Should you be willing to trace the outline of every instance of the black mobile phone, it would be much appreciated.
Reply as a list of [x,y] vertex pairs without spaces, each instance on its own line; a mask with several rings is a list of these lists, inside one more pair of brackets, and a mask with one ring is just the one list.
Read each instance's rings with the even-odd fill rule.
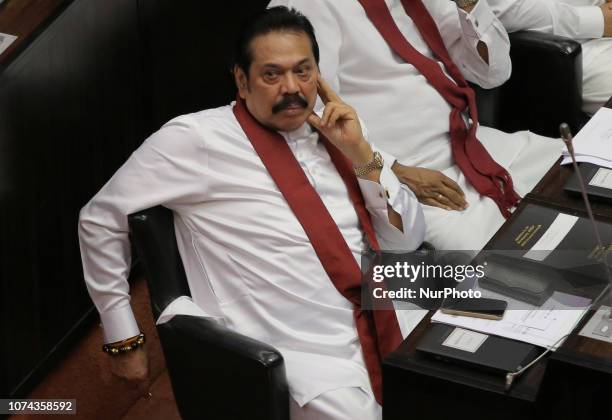
[[467,316],[487,319],[498,320],[502,319],[507,306],[507,302],[503,300],[484,298],[461,298],[448,300],[445,301],[440,309],[442,313],[453,315]]

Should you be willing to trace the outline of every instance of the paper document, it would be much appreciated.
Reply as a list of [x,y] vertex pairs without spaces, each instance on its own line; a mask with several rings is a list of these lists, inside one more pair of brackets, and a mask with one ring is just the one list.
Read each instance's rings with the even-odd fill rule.
[[[590,306],[590,300],[588,299],[559,292],[555,292],[541,307],[528,306],[524,303],[500,294],[479,288],[483,297],[506,300],[509,304],[502,320],[488,320],[479,318],[450,315],[437,311],[432,318],[432,322],[438,322],[460,327],[487,334],[495,335],[517,340],[544,347],[550,347],[563,337],[570,334]],[[563,343],[564,339],[558,343],[554,349]]]
[[542,236],[523,257],[538,261],[543,261],[552,251],[556,249],[559,244],[567,235],[578,220],[579,218],[575,216],[559,213],[553,222]]
[[579,335],[602,341],[612,343],[612,323],[609,319],[609,315],[612,308],[602,305],[586,324],[583,328]]
[[16,36],[3,33],[0,32],[0,54],[2,54],[17,38]]
[[475,353],[489,336],[487,335],[459,328],[455,328],[442,344],[442,345],[473,353]]
[[612,189],[612,170],[605,168],[599,168],[588,184],[589,185],[602,188]]
[[[588,162],[605,167],[612,168],[612,109],[608,108],[600,108],[574,138],[573,143],[576,160],[580,162]],[[564,148],[562,164],[571,164],[571,158],[566,148]]]

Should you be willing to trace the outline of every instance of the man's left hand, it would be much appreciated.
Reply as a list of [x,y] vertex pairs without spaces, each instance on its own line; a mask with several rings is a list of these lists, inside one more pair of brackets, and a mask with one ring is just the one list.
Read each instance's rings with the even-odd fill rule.
[[602,4],[601,8],[604,18],[604,32],[603,37],[612,37],[612,0],[607,0],[607,2]]
[[408,167],[395,162],[392,167],[392,169],[400,181],[408,186],[414,193],[419,201],[424,204],[431,206],[439,207],[448,210],[456,210],[460,211],[466,209],[468,205],[463,191],[457,183],[439,171],[420,167]]
[[340,98],[323,79],[319,74],[317,84],[317,91],[325,106],[322,116],[321,118],[313,112],[309,117],[307,121],[323,135],[356,165],[362,165],[371,161],[373,157],[373,151],[369,144],[364,138],[361,126],[356,111],[351,107],[342,101]]

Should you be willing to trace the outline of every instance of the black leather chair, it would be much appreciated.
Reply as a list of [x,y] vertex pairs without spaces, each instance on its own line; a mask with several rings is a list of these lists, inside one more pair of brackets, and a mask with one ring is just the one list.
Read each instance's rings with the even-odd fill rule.
[[[283,358],[277,350],[270,346],[230,330],[212,320],[200,317],[180,315],[157,327],[178,408],[183,419],[210,419],[289,420],[289,397]],[[156,319],[167,306],[177,297],[190,295],[185,273],[176,243],[172,211],[159,206],[129,215],[131,239],[146,273],[153,312]]]
[[577,132],[588,118],[582,111],[582,52],[580,43],[569,38],[532,31],[520,31],[510,35],[512,64],[513,68],[510,80],[500,87],[488,91],[472,84],[476,91],[480,124],[511,132],[527,129],[542,135],[559,137],[559,123],[564,122],[569,124],[573,131]]

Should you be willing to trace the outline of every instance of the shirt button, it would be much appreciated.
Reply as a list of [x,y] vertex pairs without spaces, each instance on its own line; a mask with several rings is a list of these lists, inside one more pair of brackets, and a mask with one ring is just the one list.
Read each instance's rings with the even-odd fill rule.
[[475,21],[475,26],[478,27],[479,25],[479,23],[477,19]]

